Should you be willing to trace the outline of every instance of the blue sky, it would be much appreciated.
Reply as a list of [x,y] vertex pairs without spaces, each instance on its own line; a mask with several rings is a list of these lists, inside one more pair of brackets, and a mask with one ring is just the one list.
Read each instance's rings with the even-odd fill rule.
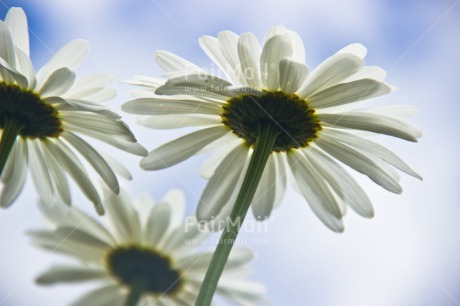
[[[22,6],[27,13],[30,26],[32,59],[36,68],[41,67],[59,48],[72,39],[82,38],[90,41],[92,46],[89,57],[76,74],[81,75],[102,71],[112,73],[118,81],[127,79],[136,74],[161,76],[161,69],[153,62],[153,51],[161,49],[171,51],[207,68],[213,66],[197,43],[199,37],[206,34],[215,35],[220,31],[229,29],[238,33],[253,32],[262,40],[267,29],[272,25],[283,24],[299,33],[306,47],[307,62],[312,68],[348,43],[361,42],[368,47],[367,64],[381,66],[388,71],[387,80],[399,88],[396,93],[371,101],[372,105],[391,104],[411,104],[417,106],[419,113],[410,119],[424,130],[424,136],[417,145],[382,136],[379,141],[398,153],[425,177],[423,183],[402,174],[403,195],[399,196],[388,193],[361,176],[355,175],[368,192],[374,204],[376,216],[372,221],[363,219],[350,212],[345,219],[345,234],[333,234],[317,220],[301,196],[289,190],[282,204],[268,221],[264,233],[241,233],[241,243],[253,249],[257,254],[254,278],[266,284],[272,305],[392,305],[460,305],[460,238],[460,205],[458,187],[459,122],[460,38],[460,1],[372,1],[360,0],[292,1],[253,1],[245,3],[233,1],[174,1],[82,0],[0,1],[0,16],[4,17],[9,6]],[[25,191],[12,207],[0,212],[0,305],[66,305],[92,285],[41,288],[34,285],[33,278],[54,262],[66,262],[63,258],[33,248],[24,234],[25,230],[42,227],[43,221],[36,208],[36,194],[29,181]],[[144,172],[138,166],[138,158],[121,153],[119,157],[132,169],[134,180],[124,184],[136,195],[144,191],[159,200],[169,188],[183,188],[188,202],[188,213],[192,214],[206,182],[199,177],[197,169],[206,156],[197,156],[175,167],[158,172]],[[134,115],[122,114],[139,140],[149,150],[168,140],[184,134],[186,130],[161,131],[157,132],[136,125]],[[129,98],[132,87],[114,82],[119,95],[111,102],[116,109]],[[77,206],[86,209],[91,207],[84,198],[74,193]],[[255,238],[265,238],[266,244],[250,243]]]

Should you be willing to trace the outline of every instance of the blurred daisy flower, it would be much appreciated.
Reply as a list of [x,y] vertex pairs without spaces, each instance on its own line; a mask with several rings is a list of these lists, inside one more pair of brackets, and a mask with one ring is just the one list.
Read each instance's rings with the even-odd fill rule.
[[362,136],[368,134],[383,134],[415,142],[421,135],[421,131],[403,118],[416,110],[410,106],[391,106],[355,109],[362,101],[392,92],[392,87],[384,82],[386,72],[379,67],[363,65],[367,49],[359,43],[349,45],[327,59],[311,72],[305,61],[304,45],[298,34],[279,25],[269,30],[262,48],[253,34],[247,33],[240,36],[230,31],[219,32],[218,37],[204,36],[198,41],[206,54],[224,72],[226,79],[208,73],[183,58],[165,51],[156,52],[156,61],[166,72],[167,81],[141,76],[128,83],[146,88],[135,93],[135,99],[124,104],[122,108],[126,112],[140,114],[139,123],[151,128],[166,129],[185,127],[200,127],[199,130],[167,143],[152,151],[140,163],[145,170],[157,170],[172,166],[200,152],[214,150],[215,154],[202,165],[202,175],[210,179],[202,195],[197,212],[198,220],[225,220],[232,210],[258,141],[263,142],[267,160],[252,202],[252,209],[256,218],[265,219],[280,202],[285,192],[288,177],[305,198],[314,212],[325,225],[337,232],[343,231],[342,219],[348,206],[364,217],[373,217],[374,211],[368,196],[343,166],[347,166],[369,177],[372,181],[393,193],[402,193],[397,169],[417,178],[422,178],[392,151]]
[[[102,224],[76,208],[72,208],[68,217],[64,218],[57,206],[40,205],[42,211],[50,224],[51,229],[28,232],[34,244],[45,249],[77,258],[81,264],[56,265],[38,277],[37,283],[41,285],[95,281],[99,281],[101,285],[71,305],[78,306],[109,306],[124,305],[130,293],[137,290],[140,303],[131,305],[194,305],[201,284],[212,254],[202,250],[201,243],[208,237],[209,232],[193,218],[183,220],[185,203],[183,193],[178,190],[169,191],[160,202],[154,205],[148,196],[141,196],[134,203],[123,189],[119,196],[111,195],[105,204],[107,211],[106,215],[100,218]],[[247,276],[252,273],[249,263],[254,256],[248,248],[234,248],[218,287],[217,292],[220,297],[234,305],[256,305],[263,301],[264,287],[258,283],[248,280]]]
[[89,43],[82,40],[75,40],[67,44],[53,56],[51,60],[36,73],[29,58],[29,43],[27,19],[23,10],[19,8],[10,8],[4,22],[0,20],[0,127],[1,131],[0,152],[0,172],[3,185],[0,196],[0,207],[6,207],[12,204],[22,191],[29,168],[37,191],[42,199],[47,202],[62,202],[70,206],[71,200],[67,174],[75,181],[84,193],[94,204],[99,214],[103,213],[100,195],[81,160],[82,157],[101,178],[112,192],[119,193],[119,186],[114,170],[126,177],[130,178],[129,172],[119,163],[108,156],[104,156],[78,135],[80,134],[94,138],[128,152],[142,156],[147,153],[143,147],[139,145],[131,132],[119,116],[102,103],[114,97],[116,91],[106,86],[113,81],[111,76],[103,73],[91,75],[77,79],[73,71],[79,66],[88,53]]

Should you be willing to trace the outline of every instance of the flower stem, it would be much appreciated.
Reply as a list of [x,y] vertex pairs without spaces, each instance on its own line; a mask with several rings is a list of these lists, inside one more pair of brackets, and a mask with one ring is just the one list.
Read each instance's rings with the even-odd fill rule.
[[278,134],[272,125],[270,124],[260,129],[259,134],[255,143],[253,153],[242,185],[237,198],[218,245],[213,255],[196,302],[195,306],[209,306],[226,263],[231,250],[251,203],[261,178],[268,159],[271,153]]
[[124,305],[127,306],[137,306],[141,298],[145,288],[144,283],[143,281],[139,280],[135,281],[131,284],[131,290],[126,300]]
[[0,176],[2,174],[12,148],[20,131],[23,127],[21,121],[14,118],[9,118],[5,119],[0,142]]

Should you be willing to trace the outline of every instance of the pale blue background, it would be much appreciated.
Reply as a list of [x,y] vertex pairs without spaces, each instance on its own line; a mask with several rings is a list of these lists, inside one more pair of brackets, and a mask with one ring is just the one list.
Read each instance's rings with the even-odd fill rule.
[[[389,72],[388,81],[399,87],[399,91],[377,100],[372,104],[412,104],[418,107],[419,113],[411,119],[424,130],[424,136],[417,145],[381,136],[380,141],[399,154],[424,176],[424,182],[402,175],[404,193],[400,196],[387,193],[364,178],[359,177],[375,204],[376,216],[373,220],[365,220],[350,212],[345,219],[346,231],[340,235],[332,233],[319,222],[299,195],[289,189],[282,205],[268,222],[266,233],[241,233],[247,240],[241,242],[257,252],[254,278],[266,284],[272,305],[365,306],[460,305],[460,221],[458,150],[459,146],[460,14],[460,1],[374,1],[362,0],[290,1],[176,1],[80,0],[0,1],[0,15],[3,20],[7,7],[22,5],[30,19],[32,59],[36,67],[40,67],[65,43],[75,38],[88,39],[92,45],[91,53],[77,75],[101,71],[111,72],[117,80],[127,79],[136,74],[159,76],[162,70],[153,62],[153,51],[160,49],[172,51],[204,67],[215,68],[198,46],[197,39],[204,34],[216,35],[221,30],[229,29],[238,33],[254,32],[261,40],[270,25],[283,24],[299,33],[307,49],[307,61],[311,68],[348,43],[361,42],[369,48],[367,64],[381,66]],[[62,285],[51,288],[35,287],[33,278],[54,262],[66,262],[65,258],[40,251],[30,246],[24,231],[42,226],[42,219],[36,208],[36,194],[29,180],[24,192],[12,208],[0,212],[0,306],[66,305],[91,286]],[[138,168],[138,158],[120,152],[119,156],[132,169],[135,180],[125,183],[134,195],[146,191],[158,200],[169,188],[178,187],[185,191],[188,203],[188,213],[192,214],[206,182],[198,177],[198,169],[205,156],[196,157],[173,168],[158,172],[144,172]],[[181,130],[157,132],[137,126],[132,115],[122,114],[142,144],[149,149],[185,133]],[[112,102],[116,109],[129,98],[130,86],[114,83],[120,95]],[[77,206],[90,210],[90,204],[75,191]],[[268,244],[255,246],[249,239],[264,238]]]

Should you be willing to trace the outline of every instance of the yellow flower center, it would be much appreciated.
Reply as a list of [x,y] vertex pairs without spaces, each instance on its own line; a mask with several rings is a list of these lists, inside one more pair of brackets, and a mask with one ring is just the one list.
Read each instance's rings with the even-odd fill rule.
[[120,247],[113,250],[107,255],[107,265],[113,276],[119,280],[119,282],[131,288],[140,282],[142,284],[143,292],[153,294],[165,294],[172,295],[180,290],[182,283],[179,272],[171,267],[171,260],[167,257],[163,256],[155,251],[137,246],[129,246],[125,247]]
[[244,94],[244,95],[230,99],[223,107],[222,122],[227,126],[239,137],[244,139],[250,146],[254,145],[261,129],[271,125],[278,134],[272,151],[279,152],[302,147],[307,147],[310,142],[317,137],[317,132],[322,129],[320,121],[315,114],[314,109],[310,108],[307,102],[301,99],[295,94],[289,94],[279,91],[266,92],[261,95]]
[[19,121],[22,127],[18,134],[25,138],[38,138],[57,137],[63,132],[61,121],[58,115],[58,111],[52,106],[42,101],[39,95],[29,90],[25,90],[18,86],[0,82],[0,128],[3,129],[6,121],[11,120]]

